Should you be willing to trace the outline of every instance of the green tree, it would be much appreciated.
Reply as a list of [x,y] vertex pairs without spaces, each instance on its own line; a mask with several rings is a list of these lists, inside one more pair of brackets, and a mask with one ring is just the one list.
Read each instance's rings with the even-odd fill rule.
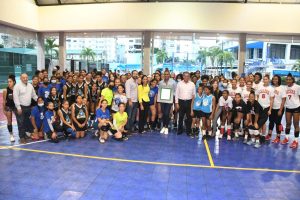
[[90,48],[85,48],[83,49],[82,50],[80,56],[81,58],[86,60],[88,66],[89,66],[89,62],[92,60],[93,62],[95,59],[96,53]]
[[208,55],[208,51],[207,53],[206,49],[202,48],[204,49],[200,49],[198,52],[197,60],[200,62],[201,66],[205,66],[206,64],[206,58]]
[[58,47],[60,47],[56,44],[55,43],[56,39],[52,38],[46,38],[45,47],[45,49],[46,57],[50,58],[50,62],[53,58],[58,58],[58,52],[59,54]]
[[221,47],[215,46],[211,47],[210,47],[207,53],[207,56],[210,57],[212,66],[215,67],[215,62],[218,57],[219,54],[223,52],[222,51],[220,48]]
[[297,60],[295,64],[293,65],[292,70],[299,71],[300,73],[300,60]]
[[165,61],[168,57],[167,58],[167,54],[165,50],[166,49],[161,49],[163,50],[158,50],[156,54],[156,59],[157,63],[164,63]]
[[220,52],[217,57],[218,63],[220,66],[223,61],[224,65],[224,66],[228,66],[228,64],[231,68],[233,67],[233,63],[235,59],[233,54],[231,52],[227,51],[222,51],[224,52]]

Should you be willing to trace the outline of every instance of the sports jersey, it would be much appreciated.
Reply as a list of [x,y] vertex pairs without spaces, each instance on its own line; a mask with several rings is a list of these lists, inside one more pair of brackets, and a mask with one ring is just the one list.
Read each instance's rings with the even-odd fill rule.
[[111,106],[112,105],[112,101],[114,94],[113,96],[113,91],[111,89],[107,88],[106,88],[102,90],[101,95],[104,96],[104,99],[107,100],[108,104],[108,106]]
[[120,103],[124,103],[126,106],[127,100],[127,98],[125,94],[123,95],[119,94],[115,94],[113,99],[112,106],[112,110],[115,111],[119,111],[119,105]]
[[83,105],[79,106],[79,105],[75,103],[75,116],[76,120],[80,123],[83,123],[86,119],[87,118],[86,113],[86,106]]
[[154,105],[155,96],[158,94],[158,88],[156,85],[155,87],[152,88],[151,86],[150,88],[149,96],[150,100],[150,105]]
[[203,97],[202,94],[200,97],[198,93],[197,93],[194,99],[193,110],[201,111],[199,110],[201,110],[201,106]]
[[242,99],[238,104],[234,99],[232,103],[233,105],[233,106],[232,110],[236,112],[240,112],[246,114],[247,112],[246,104]]
[[49,84],[47,87],[42,86],[42,87],[39,88],[38,92],[38,96],[42,97],[45,102],[46,100],[50,94],[50,90],[51,88]]
[[35,120],[36,125],[38,129],[40,129],[42,125],[44,117],[45,110],[46,110],[44,106],[41,107],[37,106],[36,106],[32,109],[31,114],[31,118],[32,116]]
[[247,105],[247,113],[252,115],[252,120],[255,120],[253,119],[255,115],[255,114],[259,114],[260,118],[264,115],[263,109],[261,105],[258,103],[259,102],[255,100],[253,104],[251,104],[248,100]]
[[270,98],[273,97],[274,97],[274,91],[273,87],[269,86],[260,86],[255,92],[256,95],[258,95],[258,103],[264,108],[266,108],[270,107]]
[[113,117],[113,122],[115,123],[113,123],[116,129],[117,127],[117,130],[120,126],[120,125],[124,124],[127,120],[128,116],[126,112],[123,112],[122,114],[119,112],[117,112]]
[[108,109],[104,110],[106,111],[104,113],[103,110],[100,108],[99,107],[96,111],[96,118],[99,119],[110,119],[110,113]]
[[285,94],[286,92],[286,104],[285,102],[286,108],[290,109],[294,109],[299,107],[300,106],[300,102],[299,98],[300,94],[300,86],[294,83],[291,87],[287,86],[286,87]]
[[229,110],[229,107],[231,109],[233,105],[232,104],[233,99],[229,96],[227,96],[229,97],[225,100],[223,96],[222,96],[219,101],[219,105],[220,107],[224,107],[226,109],[224,110]]
[[76,94],[79,96],[84,97],[85,88],[85,84],[83,83],[82,82],[80,86],[79,83],[76,85]]
[[274,101],[272,109],[280,109],[281,103],[282,103],[282,99],[286,97],[285,88],[283,86],[279,86],[277,87],[273,87],[274,89]]
[[250,91],[245,90],[241,92],[243,93],[241,95],[244,102],[247,103],[248,99],[249,99]]
[[43,121],[43,129],[45,133],[55,132],[54,131],[53,124],[55,120],[54,113],[53,111],[47,110],[45,113],[45,115]]
[[208,95],[210,96],[205,95],[202,100],[202,104],[200,108],[202,112],[203,111],[205,113],[211,113],[212,111],[212,103],[213,95]]
[[229,96],[234,99],[236,94],[238,93],[241,94],[242,92],[241,88],[239,87],[238,87],[235,89],[233,89],[232,87],[228,89],[229,93]]

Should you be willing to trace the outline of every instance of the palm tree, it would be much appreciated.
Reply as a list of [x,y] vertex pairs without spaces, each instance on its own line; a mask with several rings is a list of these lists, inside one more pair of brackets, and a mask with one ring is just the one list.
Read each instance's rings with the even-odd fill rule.
[[233,63],[235,59],[232,53],[228,51],[223,51],[222,55],[223,59],[223,61],[226,67],[229,63],[230,68],[234,67],[233,66]]
[[300,73],[300,60],[297,60],[294,65],[293,64],[292,70],[299,71]]
[[166,49],[161,49],[163,50],[158,50],[156,54],[156,59],[157,63],[164,63],[165,61],[168,57],[167,58],[167,54],[165,50]]
[[59,45],[55,44],[56,39],[54,38],[46,38],[45,47],[46,56],[49,57],[50,57],[50,63],[52,60],[52,58],[58,58],[58,53],[59,53],[58,49]]
[[82,50],[80,56],[82,58],[86,60],[88,66],[89,66],[89,62],[90,60],[94,61],[95,59],[96,53],[90,48],[85,48],[83,49]]
[[201,66],[205,66],[206,64],[206,58],[208,55],[208,51],[207,53],[206,49],[200,49],[198,52],[197,60],[200,62]]
[[212,47],[210,47],[208,53],[207,51],[207,56],[209,56],[211,60],[211,63],[214,68],[215,65],[215,61],[219,54],[222,53],[222,49],[221,51],[220,47],[214,46]]

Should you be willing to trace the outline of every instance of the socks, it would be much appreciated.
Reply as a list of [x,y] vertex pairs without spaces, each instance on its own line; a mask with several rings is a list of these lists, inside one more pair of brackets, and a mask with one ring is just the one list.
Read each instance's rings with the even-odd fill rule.
[[212,131],[208,131],[208,135],[211,136],[212,136]]
[[225,131],[225,126],[221,126],[220,132],[222,136],[223,135]]
[[227,134],[230,135],[231,135],[231,125],[228,125],[227,128]]

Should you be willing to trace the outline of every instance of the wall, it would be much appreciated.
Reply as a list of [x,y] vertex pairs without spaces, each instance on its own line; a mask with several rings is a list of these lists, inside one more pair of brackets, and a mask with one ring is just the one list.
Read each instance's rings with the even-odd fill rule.
[[10,25],[21,28],[32,30],[38,30],[39,28],[38,13],[38,7],[35,5],[34,0],[0,0],[0,23]]
[[74,31],[87,30],[178,30],[201,31],[249,32],[264,33],[270,32],[275,33],[296,33],[300,34],[300,5],[260,4],[198,3],[118,3],[104,4],[74,5],[54,7],[39,7],[40,22],[39,26],[41,30],[70,30]]

